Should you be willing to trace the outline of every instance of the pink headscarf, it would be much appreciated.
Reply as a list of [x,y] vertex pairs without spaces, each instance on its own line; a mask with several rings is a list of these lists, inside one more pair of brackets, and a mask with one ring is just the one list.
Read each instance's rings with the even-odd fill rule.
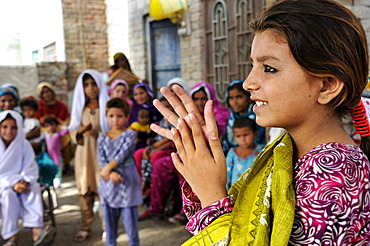
[[108,88],[109,96],[112,98],[114,88],[118,85],[122,84],[126,89],[125,93],[124,98],[129,104],[132,109],[133,103],[133,102],[129,97],[128,95],[129,91],[129,86],[127,82],[121,79],[115,79],[110,86],[109,90]]

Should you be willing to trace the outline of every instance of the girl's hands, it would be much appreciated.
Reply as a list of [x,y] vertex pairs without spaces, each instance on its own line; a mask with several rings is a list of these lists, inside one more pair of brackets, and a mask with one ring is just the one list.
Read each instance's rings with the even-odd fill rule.
[[108,181],[111,171],[111,170],[109,167],[108,169],[106,165],[105,167],[101,169],[100,174],[101,178],[105,181]]
[[13,186],[13,190],[18,193],[24,193],[28,192],[29,188],[27,187],[29,187],[29,183],[23,180],[22,180],[18,182]]
[[174,141],[178,154],[172,152],[172,159],[177,169],[184,177],[188,182],[202,203],[202,208],[210,204],[227,196],[226,189],[226,182],[227,178],[226,171],[226,163],[221,144],[218,135],[218,128],[214,116],[212,106],[212,101],[207,102],[204,113],[205,119],[201,116],[195,104],[182,88],[178,86],[174,86],[174,90],[183,103],[166,88],[161,88],[162,93],[173,107],[180,118],[163,106],[158,100],[153,103],[161,113],[177,128],[170,131],[162,128],[156,125],[151,126],[154,131]]
[[118,184],[120,183],[123,182],[123,177],[122,179],[121,175],[114,171],[112,171],[109,175],[109,179],[113,182],[111,183]]

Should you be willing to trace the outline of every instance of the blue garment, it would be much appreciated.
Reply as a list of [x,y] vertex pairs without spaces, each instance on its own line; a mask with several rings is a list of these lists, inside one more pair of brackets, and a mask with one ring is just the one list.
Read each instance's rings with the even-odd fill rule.
[[258,145],[256,147],[251,155],[245,158],[239,157],[235,151],[232,147],[228,152],[226,159],[227,169],[227,189],[229,189],[239,178],[245,171],[251,167],[259,153],[262,149],[262,146]]
[[99,183],[98,190],[100,199],[102,205],[108,205],[113,208],[125,208],[140,205],[142,202],[142,197],[140,183],[140,179],[137,171],[133,154],[135,150],[136,140],[135,141],[136,136],[134,130],[128,129],[119,136],[113,139],[102,133],[97,140],[98,148],[98,160],[100,168],[104,168],[106,164],[113,160],[120,164],[112,170],[116,172],[123,178],[123,182],[114,185],[111,180],[105,181],[101,178]]
[[[252,109],[254,103],[251,103],[248,108],[248,112],[245,114],[241,115],[233,111],[231,107],[228,104],[228,106],[230,113],[227,124],[225,133],[222,144],[223,144],[223,150],[225,154],[228,153],[229,149],[238,146],[234,137],[233,129],[232,129],[234,122],[238,119],[242,117],[246,117],[256,121],[256,116]],[[256,139],[255,138],[255,143],[258,145],[264,145],[266,144],[265,133],[265,128],[260,126],[257,123],[257,129],[258,135]],[[234,80],[227,86],[226,93],[225,97],[227,102],[229,95],[229,91],[230,87],[238,83],[243,83],[243,81],[241,80]]]
[[129,246],[139,246],[138,223],[138,210],[137,206],[125,208],[112,208],[107,205],[102,206],[103,217],[105,222],[106,238],[106,246],[116,246],[117,244],[118,224],[119,218],[122,212],[122,220],[125,230],[125,231],[129,238]]

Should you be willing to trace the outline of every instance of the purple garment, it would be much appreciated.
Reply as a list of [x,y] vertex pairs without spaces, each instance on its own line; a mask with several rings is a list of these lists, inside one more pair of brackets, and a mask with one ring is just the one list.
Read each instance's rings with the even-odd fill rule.
[[[295,165],[294,172],[294,185],[296,193],[296,213],[289,245],[370,245],[370,165],[368,159],[358,146],[344,145],[337,143],[326,143],[316,147],[299,159]],[[184,186],[183,192],[185,209],[191,218],[186,228],[195,234],[206,227],[221,214],[230,211],[234,204],[228,196],[202,209],[198,199],[190,189]]]
[[135,140],[136,136],[133,130],[128,129],[119,136],[113,139],[104,134],[100,134],[98,140],[98,159],[100,168],[104,168],[106,164],[113,160],[120,164],[112,170],[116,172],[123,178],[123,182],[114,185],[111,180],[105,181],[101,178],[99,183],[98,190],[100,199],[102,205],[107,205],[113,208],[125,208],[140,205],[142,202],[142,197],[140,183],[140,179],[136,169],[135,162],[133,158],[133,154],[135,150],[136,141]]
[[215,90],[212,85],[207,82],[203,81],[194,85],[191,89],[190,96],[192,97],[193,94],[197,92],[202,88],[204,88],[206,92],[208,100],[212,100],[213,102],[213,110],[215,117],[216,122],[218,126],[219,136],[223,136],[226,130],[227,121],[230,114],[229,110],[221,105],[217,98]]
[[139,83],[135,85],[133,89],[133,95],[135,94],[135,90],[139,87],[144,88],[151,98],[149,103],[140,105],[134,100],[133,99],[134,103],[133,108],[131,116],[129,123],[130,124],[133,122],[137,121],[137,116],[140,109],[144,108],[148,109],[151,113],[151,116],[150,123],[159,122],[163,117],[161,113],[157,110],[153,104],[153,100],[156,98],[153,92],[147,83]]
[[51,135],[47,133],[46,134],[45,138],[49,156],[58,166],[61,165],[60,161],[61,157],[62,141],[63,136],[64,136],[69,133],[69,130],[67,129],[63,129]]

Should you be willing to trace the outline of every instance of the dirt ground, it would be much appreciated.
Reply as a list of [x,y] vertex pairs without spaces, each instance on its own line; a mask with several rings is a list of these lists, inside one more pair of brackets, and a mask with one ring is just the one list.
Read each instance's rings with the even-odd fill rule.
[[[102,231],[101,228],[101,223],[98,215],[95,215],[95,219],[91,235],[84,243],[77,243],[73,241],[73,237],[79,228],[80,222],[80,216],[77,192],[73,174],[65,177],[64,178],[61,191],[58,194],[58,208],[54,211],[56,216],[57,230],[57,234],[53,246],[69,246],[73,245],[82,246],[101,246],[105,245],[101,238]],[[191,236],[184,228],[184,226],[172,224],[165,220],[162,221],[154,220],[139,221],[139,228],[140,246],[152,246],[156,245],[167,246],[173,246],[180,245]],[[32,245],[32,234],[30,230],[21,229],[19,246],[28,246]],[[117,245],[128,246],[128,238],[123,229],[122,223],[120,223],[119,236],[117,241]],[[141,206],[139,211],[143,211],[145,207]]]

